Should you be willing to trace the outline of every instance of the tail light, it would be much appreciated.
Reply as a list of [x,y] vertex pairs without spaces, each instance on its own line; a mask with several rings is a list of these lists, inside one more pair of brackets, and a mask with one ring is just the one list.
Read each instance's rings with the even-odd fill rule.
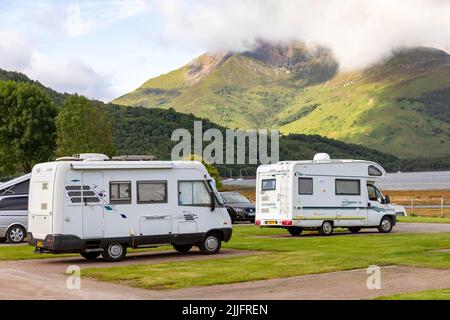
[[255,225],[261,225],[261,221],[259,220],[255,220]]
[[285,226],[291,226],[292,224],[292,220],[282,220],[282,225]]

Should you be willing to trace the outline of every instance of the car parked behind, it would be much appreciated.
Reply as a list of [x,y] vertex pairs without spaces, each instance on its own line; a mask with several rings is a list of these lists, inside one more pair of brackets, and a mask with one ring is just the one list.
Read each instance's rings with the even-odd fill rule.
[[5,241],[6,240],[11,243],[19,243],[24,241],[27,233],[28,217],[28,199],[30,175],[28,174],[4,183],[0,184],[0,241]]
[[224,201],[226,207],[233,223],[236,221],[249,221],[254,223],[255,219],[255,204],[238,192],[220,192],[221,195]]

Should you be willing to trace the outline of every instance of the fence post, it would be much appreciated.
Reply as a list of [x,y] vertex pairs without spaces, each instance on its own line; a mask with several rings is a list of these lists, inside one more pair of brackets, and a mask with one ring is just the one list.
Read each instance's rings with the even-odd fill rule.
[[441,216],[443,219],[444,215],[444,198],[445,197],[441,196]]
[[414,196],[412,196],[411,199],[411,216],[414,216],[415,215],[414,210]]

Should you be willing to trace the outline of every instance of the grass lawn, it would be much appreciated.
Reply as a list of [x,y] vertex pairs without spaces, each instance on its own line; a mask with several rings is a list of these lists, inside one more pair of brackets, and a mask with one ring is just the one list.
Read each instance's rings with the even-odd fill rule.
[[[34,248],[30,246],[26,245],[12,245],[10,246],[0,246],[0,261],[5,260],[17,260],[40,259],[56,258],[69,257],[73,256],[78,258],[79,254],[34,254]],[[134,249],[129,249],[128,251],[129,253],[145,251],[154,250],[167,250],[173,247],[163,246],[156,248]]]
[[450,248],[450,233],[430,234],[374,234],[357,236],[347,235],[339,235],[328,237],[269,237],[276,234],[286,234],[286,230],[276,229],[261,229],[254,226],[234,227],[234,234],[231,241],[224,246],[228,248],[263,251],[259,254],[246,256],[197,261],[164,263],[148,265],[135,265],[94,269],[83,269],[82,274],[99,280],[124,282],[132,286],[153,289],[163,289],[231,283],[336,271],[360,268],[365,268],[370,265],[410,265],[450,269],[450,253],[436,250]]
[[414,293],[398,294],[399,295],[386,296],[377,298],[377,300],[450,300],[450,288],[448,289],[441,289],[425,291],[418,292]]
[[400,222],[404,222],[423,223],[450,223],[450,218],[448,217],[428,217],[412,216],[408,216],[404,217],[402,216],[397,216],[397,221]]

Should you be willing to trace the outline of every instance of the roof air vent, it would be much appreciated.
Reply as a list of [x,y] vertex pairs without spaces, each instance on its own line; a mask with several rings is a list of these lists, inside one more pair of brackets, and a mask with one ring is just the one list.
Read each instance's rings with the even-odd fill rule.
[[329,155],[326,153],[318,153],[314,156],[313,161],[329,161],[331,160]]

